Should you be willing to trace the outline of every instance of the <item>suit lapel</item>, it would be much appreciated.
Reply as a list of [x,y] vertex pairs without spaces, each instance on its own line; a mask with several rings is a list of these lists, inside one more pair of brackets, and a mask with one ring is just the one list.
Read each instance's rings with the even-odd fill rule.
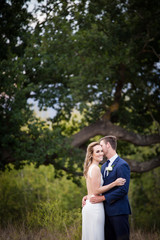
[[[114,167],[115,167],[120,157],[118,156],[114,161],[111,166],[113,167],[113,171],[114,171]],[[105,178],[104,174],[105,176],[105,171],[107,164],[107,163],[106,161],[104,165],[103,168],[104,166],[102,173],[103,178]],[[108,177],[110,174],[107,176]]]
[[111,166],[114,168],[118,161],[120,157],[118,156],[112,164]]
[[102,175],[104,179],[105,176],[104,175],[107,164],[107,162],[105,162],[103,166],[103,168]]
[[107,177],[112,176],[113,173],[114,175],[114,171],[116,168],[115,167],[119,160],[119,155],[114,161],[111,166],[112,166],[112,171],[110,171]]

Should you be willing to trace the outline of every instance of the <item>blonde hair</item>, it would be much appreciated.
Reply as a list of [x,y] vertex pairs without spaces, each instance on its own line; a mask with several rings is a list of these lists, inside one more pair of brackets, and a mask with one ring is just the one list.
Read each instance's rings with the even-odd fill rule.
[[90,165],[91,165],[93,158],[93,147],[97,145],[99,145],[101,144],[97,142],[93,142],[89,144],[87,148],[87,151],[84,163],[84,169],[83,173],[85,177],[87,177],[87,173]]

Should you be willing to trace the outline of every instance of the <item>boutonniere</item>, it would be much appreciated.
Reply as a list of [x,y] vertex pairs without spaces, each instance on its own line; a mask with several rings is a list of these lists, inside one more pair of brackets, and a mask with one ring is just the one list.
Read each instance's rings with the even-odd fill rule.
[[108,177],[109,172],[113,170],[114,165],[106,167],[107,175]]

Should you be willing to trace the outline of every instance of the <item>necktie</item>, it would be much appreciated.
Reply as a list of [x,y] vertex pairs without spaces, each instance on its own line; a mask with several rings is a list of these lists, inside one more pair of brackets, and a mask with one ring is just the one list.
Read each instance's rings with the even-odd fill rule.
[[107,160],[106,168],[107,166],[108,168],[108,166],[110,162],[110,160]]
[[[106,165],[107,168],[110,162],[110,160],[107,160]],[[105,169],[104,177],[105,176],[107,176],[107,170]]]

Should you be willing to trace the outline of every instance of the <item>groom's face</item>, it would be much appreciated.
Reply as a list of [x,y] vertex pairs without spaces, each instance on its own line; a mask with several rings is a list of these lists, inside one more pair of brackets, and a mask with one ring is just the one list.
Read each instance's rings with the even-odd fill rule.
[[102,140],[100,143],[101,146],[104,154],[107,158],[109,147],[109,143],[108,142],[106,143]]

